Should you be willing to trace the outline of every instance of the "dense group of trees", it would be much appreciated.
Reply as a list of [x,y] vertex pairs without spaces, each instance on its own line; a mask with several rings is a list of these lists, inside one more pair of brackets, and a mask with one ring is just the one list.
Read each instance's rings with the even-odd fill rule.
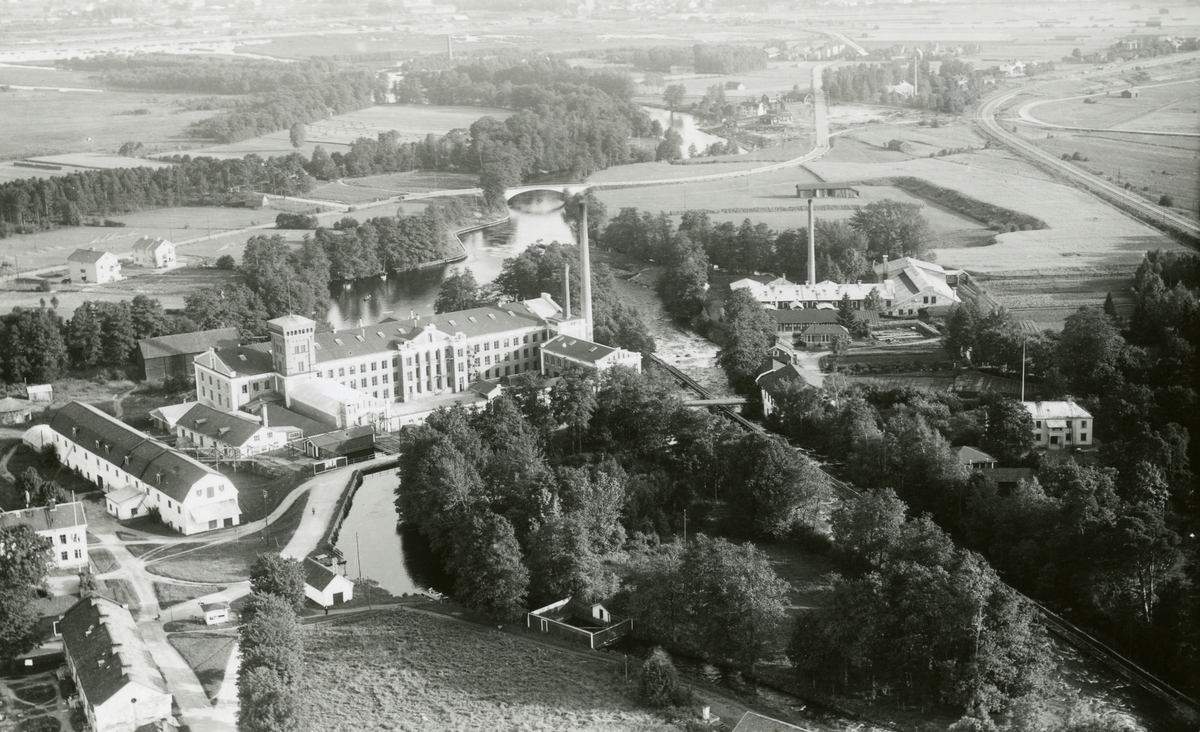
[[[814,507],[830,494],[825,478],[805,458],[775,437],[742,433],[720,418],[684,407],[672,383],[660,375],[616,368],[599,376],[571,371],[551,390],[548,403],[541,396],[537,378],[532,375],[475,415],[459,409],[436,411],[423,426],[403,430],[397,502],[407,520],[419,527],[454,576],[455,598],[497,617],[510,617],[520,609],[571,596],[584,600],[616,597],[614,607],[638,607],[640,633],[658,643],[746,666],[770,652],[782,614],[782,587],[762,555],[752,548],[697,537],[685,547],[659,541],[679,532],[686,515],[699,524],[717,503],[739,504],[726,526],[733,536],[772,538],[808,534],[816,524]],[[638,556],[624,585],[604,561],[624,546]],[[668,606],[659,593],[672,592]]]
[[672,66],[693,66],[696,73],[721,74],[731,74],[766,68],[768,56],[761,48],[750,46],[696,44],[690,48],[679,46],[659,46],[606,51],[605,57],[612,63],[629,64],[640,70],[665,73],[670,71]]
[[39,618],[34,606],[34,601],[47,576],[52,546],[50,540],[39,536],[29,525],[18,524],[0,527],[0,620],[0,665],[6,665],[19,655],[33,648],[39,638],[37,625]]
[[864,64],[842,65],[826,69],[823,74],[823,88],[830,101],[878,103],[893,105],[913,106],[919,109],[929,109],[951,114],[960,114],[975,103],[980,96],[982,76],[971,63],[948,57],[940,63],[936,72],[928,60],[917,61],[917,94],[907,96],[888,91],[886,87],[914,81],[913,63],[891,62],[880,64]]
[[[892,490],[916,512],[930,511],[940,524],[987,557],[1018,588],[1057,608],[1073,608],[1074,616],[1143,663],[1189,690],[1200,688],[1196,544],[1197,497],[1192,466],[1197,447],[1190,437],[1198,427],[1196,346],[1200,339],[1200,257],[1194,254],[1150,252],[1136,273],[1134,311],[1128,321],[1100,308],[1084,307],[1067,319],[1063,331],[1024,338],[1001,310],[982,316],[968,304],[951,318],[951,347],[1019,370],[1022,340],[1026,342],[1027,369],[1040,377],[1043,398],[1071,395],[1092,412],[1098,448],[1094,461],[1031,453],[1029,417],[1016,404],[917,391],[858,387],[842,390],[836,404],[799,391],[780,400],[777,426],[801,441],[820,448],[847,465],[850,476],[862,487]],[[1034,476],[1011,491],[1000,491],[984,472],[961,469],[950,446],[979,445],[1011,464],[1033,467]]]
[[307,192],[314,182],[305,170],[306,160],[297,154],[265,159],[253,154],[242,159],[191,158],[185,155],[172,158],[173,165],[161,168],[135,167],[85,171],[58,177],[21,179],[0,183],[0,237],[51,229],[61,226],[77,226],[91,219],[161,207],[240,204],[239,191],[263,191],[284,195]]
[[386,101],[387,86],[383,78],[364,67],[345,66],[326,60],[287,62],[273,60],[160,54],[111,55],[60,60],[58,66],[74,70],[101,72],[101,81],[106,86],[118,88],[248,97],[232,103],[232,108],[192,125],[190,132],[197,137],[231,143],[325,118],[331,113],[343,114]]
[[298,561],[275,555],[262,554],[252,568],[251,586],[252,592],[242,613],[242,623],[239,628],[239,650],[241,658],[238,674],[238,728],[240,732],[284,732],[302,727],[299,696],[303,670],[303,638],[297,614],[304,606],[303,574]]

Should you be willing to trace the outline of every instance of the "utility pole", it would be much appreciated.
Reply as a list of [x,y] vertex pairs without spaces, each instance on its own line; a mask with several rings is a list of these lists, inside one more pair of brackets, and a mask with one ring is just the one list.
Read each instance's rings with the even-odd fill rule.
[[269,517],[267,500],[268,498],[268,491],[263,488],[262,493],[264,504],[264,519],[265,523],[264,530],[264,538],[269,544]]
[[684,508],[683,515],[683,542],[685,546],[687,542],[687,512]]
[[[359,583],[362,584],[362,576],[361,553],[359,541],[359,533],[355,531],[356,553],[358,569]],[[369,610],[373,610],[373,607],[370,587],[366,586]]]

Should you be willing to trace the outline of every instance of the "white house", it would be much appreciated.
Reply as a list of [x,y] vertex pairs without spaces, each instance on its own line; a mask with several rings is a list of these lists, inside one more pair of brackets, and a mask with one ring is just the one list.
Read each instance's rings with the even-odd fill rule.
[[337,573],[334,569],[325,566],[311,558],[306,558],[303,564],[305,575],[305,596],[324,608],[350,601],[353,597],[354,585],[349,579]]
[[1073,401],[1029,401],[1023,402],[1024,407],[1029,411],[1034,421],[1034,431],[1037,447],[1057,450],[1066,447],[1087,447],[1093,444],[1094,422],[1091,414]]
[[179,444],[188,444],[198,447],[203,454],[213,454],[230,458],[244,458],[286,446],[289,431],[285,429],[275,429],[264,426],[256,416],[243,412],[224,412],[200,403],[194,403],[187,412],[178,418],[172,431],[182,440]]
[[70,502],[47,507],[32,508],[8,512],[0,511],[0,528],[22,525],[28,525],[40,536],[51,541],[52,546],[50,550],[53,566],[60,569],[81,569],[87,567],[89,560],[86,534],[88,523],[82,502]]
[[586,370],[603,372],[615,366],[625,366],[641,373],[641,354],[626,350],[602,345],[578,338],[560,335],[544,343],[541,349],[541,370],[543,375],[550,377],[560,376],[571,364]]
[[885,86],[886,91],[902,97],[911,98],[916,91],[915,86],[907,81],[903,81],[898,84]]
[[70,281],[74,284],[102,284],[122,279],[120,262],[116,256],[110,252],[98,251],[93,248],[75,250],[68,258],[68,270]]
[[237,490],[227,477],[89,405],[73,401],[58,411],[50,422],[54,447],[61,464],[106,490],[106,502],[109,512],[122,518],[156,512],[162,521],[185,535],[238,525],[240,517]]
[[80,701],[92,730],[96,732],[131,732],[172,720],[172,696],[167,692],[164,678],[152,658],[129,611],[105,597],[94,595],[82,599],[65,612],[57,626],[62,636],[65,660],[75,681]]
[[173,243],[158,237],[142,237],[133,245],[133,263],[138,266],[149,268],[169,268],[175,265],[176,261],[175,247]]

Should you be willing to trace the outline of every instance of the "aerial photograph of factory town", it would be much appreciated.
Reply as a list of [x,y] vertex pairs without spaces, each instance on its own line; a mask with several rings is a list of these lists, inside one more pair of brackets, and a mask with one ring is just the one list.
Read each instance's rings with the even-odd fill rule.
[[0,0],[0,732],[1200,732],[1200,0]]

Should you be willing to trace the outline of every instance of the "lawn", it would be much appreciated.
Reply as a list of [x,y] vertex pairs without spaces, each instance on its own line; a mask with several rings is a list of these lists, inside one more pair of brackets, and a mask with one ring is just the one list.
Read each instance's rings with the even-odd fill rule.
[[288,509],[278,521],[272,523],[268,530],[238,535],[237,539],[158,560],[151,559],[146,571],[170,578],[190,581],[226,584],[245,580],[249,577],[250,569],[259,553],[269,551],[276,552],[285,546],[298,527],[307,503],[307,493]]
[[127,605],[130,612],[136,616],[141,607],[132,584],[128,580],[120,579],[98,580],[98,594],[106,597],[119,604]]
[[1096,103],[1086,103],[1081,99],[1071,99],[1041,104],[1028,111],[1033,117],[1047,123],[1099,129],[1141,129],[1171,132],[1196,132],[1197,112],[1200,108],[1200,79],[1183,84],[1176,83],[1165,86],[1139,87],[1140,98],[1125,99],[1115,92],[1110,96],[1098,96],[1088,97]]
[[[68,469],[59,465],[49,468],[43,466],[42,455],[22,442],[10,459],[7,468],[14,477],[19,476],[30,467],[35,467],[43,480],[53,480],[70,495],[73,491],[78,495],[98,490],[97,486],[72,472]],[[20,505],[24,506],[24,496],[16,497]]]
[[161,608],[165,609],[181,603],[218,592],[224,588],[213,585],[185,585],[163,582],[153,582],[153,586],[156,597]]
[[602,657],[592,661],[534,645],[488,628],[395,609],[305,626],[306,671],[303,716],[328,730],[520,729],[525,730],[659,730],[678,729],[636,706],[630,692],[616,676],[612,662]]
[[165,406],[184,402],[195,398],[194,390],[190,391],[170,392],[164,391],[160,386],[144,383],[121,401],[122,421],[138,429],[148,432],[152,431],[152,423],[149,414],[152,410]]
[[230,633],[210,632],[189,632],[185,633],[172,633],[166,637],[193,670],[200,681],[205,693],[210,700],[215,700],[224,680],[226,668],[236,644],[236,636]]
[[119,564],[115,559],[110,551],[106,549],[99,548],[90,550],[89,557],[94,568],[95,574],[105,574],[119,569]]

